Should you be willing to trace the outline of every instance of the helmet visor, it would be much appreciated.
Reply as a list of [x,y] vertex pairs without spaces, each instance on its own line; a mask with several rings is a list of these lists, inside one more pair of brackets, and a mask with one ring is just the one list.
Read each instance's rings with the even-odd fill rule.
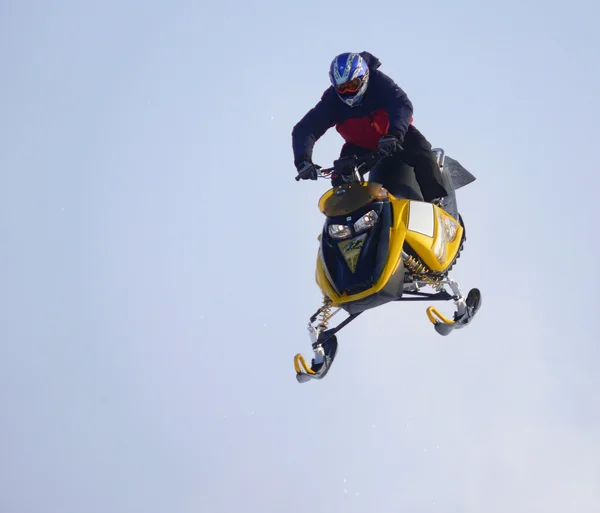
[[359,90],[361,86],[363,81],[363,77],[357,77],[357,78],[336,86],[336,90],[341,94],[346,94],[355,93]]

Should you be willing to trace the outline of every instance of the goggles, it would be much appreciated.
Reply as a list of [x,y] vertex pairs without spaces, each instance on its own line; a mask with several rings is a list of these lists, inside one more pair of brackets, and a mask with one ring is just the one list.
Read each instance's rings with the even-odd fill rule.
[[362,83],[362,77],[358,77],[354,79],[337,86],[336,85],[336,89],[340,94],[353,93],[357,92],[359,90]]

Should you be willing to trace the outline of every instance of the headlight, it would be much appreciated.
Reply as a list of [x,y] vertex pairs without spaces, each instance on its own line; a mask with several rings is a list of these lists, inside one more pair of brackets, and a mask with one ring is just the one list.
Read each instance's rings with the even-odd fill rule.
[[342,239],[350,236],[351,232],[349,226],[333,224],[328,226],[328,232],[331,237],[335,239]]
[[454,220],[449,218],[450,217],[443,216],[443,222],[447,237],[449,242],[453,242],[456,237],[458,229],[458,224]]
[[357,233],[361,233],[366,231],[372,227],[377,223],[378,219],[378,215],[373,209],[367,213],[354,223],[354,228]]
[[447,259],[447,252],[446,250],[447,244],[452,242],[456,239],[458,228],[458,224],[452,219],[443,215],[439,212],[437,212],[438,224],[438,235],[433,248],[435,256],[442,265]]

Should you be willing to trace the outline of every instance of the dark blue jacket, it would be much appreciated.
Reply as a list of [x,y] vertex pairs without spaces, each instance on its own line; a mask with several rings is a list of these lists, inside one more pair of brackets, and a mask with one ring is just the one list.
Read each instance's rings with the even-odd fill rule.
[[359,54],[364,58],[370,70],[369,84],[365,95],[359,104],[351,107],[342,102],[332,85],[325,91],[320,100],[294,127],[292,133],[292,143],[294,155],[294,161],[296,165],[305,160],[312,161],[313,145],[330,128],[334,126],[346,142],[370,150],[377,150],[377,142],[383,135],[392,134],[402,140],[412,120],[413,106],[405,93],[393,80],[378,69],[381,64],[378,58],[367,52]]

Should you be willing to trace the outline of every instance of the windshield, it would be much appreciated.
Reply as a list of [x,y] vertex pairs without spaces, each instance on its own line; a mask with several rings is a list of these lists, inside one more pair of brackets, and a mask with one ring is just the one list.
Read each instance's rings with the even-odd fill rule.
[[387,191],[381,184],[368,182],[366,183],[357,183],[347,184],[331,189],[321,197],[319,204],[320,209],[327,217],[334,217],[348,214],[359,209],[371,202],[377,200],[382,200],[387,198]]

